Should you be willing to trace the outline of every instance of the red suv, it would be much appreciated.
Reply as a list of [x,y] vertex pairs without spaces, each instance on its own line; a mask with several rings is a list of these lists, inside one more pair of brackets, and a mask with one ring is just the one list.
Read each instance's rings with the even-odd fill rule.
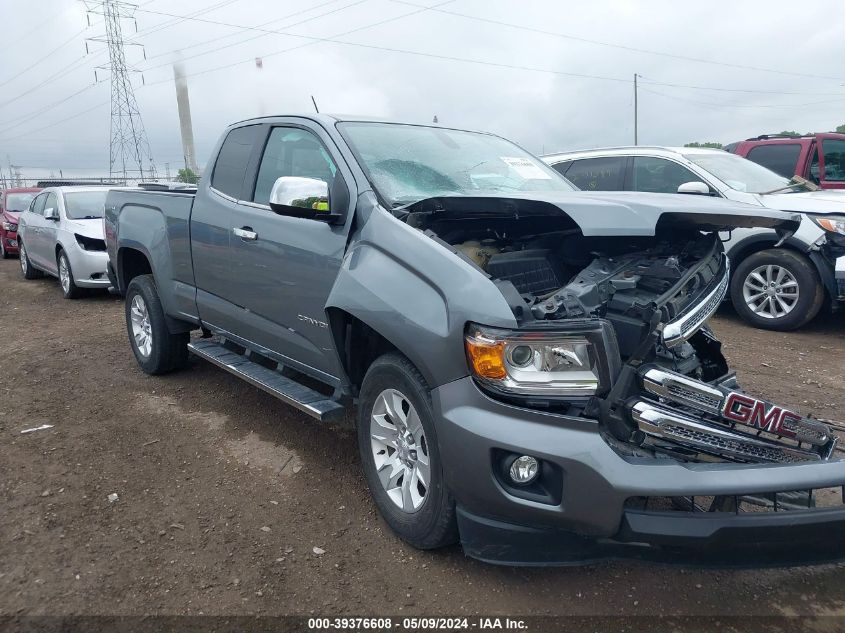
[[727,145],[724,149],[758,163],[787,178],[799,175],[817,184],[823,189],[845,189],[845,134],[835,133],[821,133],[807,136],[775,135],[763,135],[750,139]]
[[18,253],[17,232],[19,214],[28,208],[32,199],[41,190],[38,188],[11,188],[0,191],[0,255],[4,259]]

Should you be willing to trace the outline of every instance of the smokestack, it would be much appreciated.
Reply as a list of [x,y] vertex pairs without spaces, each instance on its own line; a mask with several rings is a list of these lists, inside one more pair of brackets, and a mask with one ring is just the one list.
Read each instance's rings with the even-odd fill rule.
[[191,115],[187,81],[184,73],[184,69],[181,63],[177,62],[173,66],[175,84],[179,117],[184,160],[185,166],[196,174],[198,174],[196,158]]

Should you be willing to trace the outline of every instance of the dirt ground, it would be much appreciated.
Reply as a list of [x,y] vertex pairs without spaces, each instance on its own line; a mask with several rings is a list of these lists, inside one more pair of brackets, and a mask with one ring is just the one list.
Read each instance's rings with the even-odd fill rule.
[[[16,259],[0,262],[0,615],[77,614],[394,614],[748,615],[845,613],[845,569],[841,566],[755,571],[702,571],[617,562],[581,568],[519,569],[489,566],[466,558],[458,548],[422,554],[401,543],[377,516],[362,477],[352,428],[322,426],[213,366],[195,359],[188,370],[165,377],[147,377],[136,366],[125,333],[121,299],[104,293],[77,301],[64,301],[55,279],[23,281]],[[744,385],[764,396],[826,418],[844,417],[845,315],[823,317],[800,333],[769,333],[745,327],[727,308],[712,323]],[[54,428],[21,435],[21,430],[44,424]]]

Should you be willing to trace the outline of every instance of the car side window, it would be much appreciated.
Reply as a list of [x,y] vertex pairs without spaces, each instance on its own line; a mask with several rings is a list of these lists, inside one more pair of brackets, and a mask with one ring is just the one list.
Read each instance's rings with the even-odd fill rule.
[[56,194],[51,192],[46,196],[44,205],[41,212],[43,216],[46,212],[46,211],[51,208],[58,212],[58,202]]
[[581,190],[590,191],[619,191],[623,190],[626,157],[600,157],[573,161],[571,165],[565,174],[566,178]]
[[572,161],[563,161],[565,162],[556,163],[552,165],[551,164],[552,168],[556,170],[560,174],[565,176],[567,171],[572,165]]
[[279,177],[288,176],[312,178],[324,181],[328,184],[330,191],[337,170],[336,166],[318,137],[310,131],[298,128],[275,127],[271,132],[264,151],[259,168],[252,200],[257,203],[268,204],[273,185]]
[[798,161],[801,150],[801,144],[797,143],[778,143],[774,144],[759,145],[751,149],[748,154],[747,158],[769,169],[786,178],[791,178],[796,174]]
[[824,160],[824,177],[826,181],[845,181],[845,141],[836,139],[824,139],[822,142],[822,148]]
[[48,194],[44,193],[37,196],[33,201],[30,210],[34,213],[39,215],[43,215]]
[[227,135],[222,145],[214,166],[211,182],[211,187],[238,200],[242,197],[244,180],[250,157],[262,126],[256,124],[233,129]]
[[673,161],[655,157],[634,157],[632,190],[642,192],[665,193],[677,193],[680,185],[688,182],[701,181],[701,178],[685,167]]

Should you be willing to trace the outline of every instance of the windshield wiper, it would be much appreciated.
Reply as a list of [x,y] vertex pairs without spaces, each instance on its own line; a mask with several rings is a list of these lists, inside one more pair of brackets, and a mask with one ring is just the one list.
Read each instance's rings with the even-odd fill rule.
[[793,189],[800,186],[803,187],[808,191],[817,191],[821,188],[814,183],[800,176],[796,175],[792,177],[787,185],[769,191],[761,192],[761,195],[766,195],[776,193],[787,190]]

